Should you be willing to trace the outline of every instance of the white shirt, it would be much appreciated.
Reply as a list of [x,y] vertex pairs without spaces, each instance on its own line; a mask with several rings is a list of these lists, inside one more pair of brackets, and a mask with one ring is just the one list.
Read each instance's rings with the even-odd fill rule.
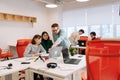
[[71,43],[72,44],[76,44],[78,42],[79,38],[80,37],[79,32],[73,32],[69,38],[69,39]]
[[69,38],[69,39],[71,43],[71,44],[75,45],[78,44],[78,40],[80,39],[80,36],[87,36],[87,35],[83,33],[83,34],[80,35],[79,32],[73,32]]

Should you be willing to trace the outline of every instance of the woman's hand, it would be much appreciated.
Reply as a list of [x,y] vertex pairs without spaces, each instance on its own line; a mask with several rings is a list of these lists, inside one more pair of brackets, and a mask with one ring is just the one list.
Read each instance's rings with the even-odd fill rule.
[[39,53],[35,53],[34,56],[39,56],[41,54]]

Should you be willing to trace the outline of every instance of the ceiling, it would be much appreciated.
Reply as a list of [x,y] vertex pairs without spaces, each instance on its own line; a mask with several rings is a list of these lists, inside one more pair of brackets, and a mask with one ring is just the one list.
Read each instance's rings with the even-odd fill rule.
[[63,3],[64,7],[62,8],[67,9],[69,9],[67,8],[72,9],[83,8],[96,6],[109,4],[113,4],[119,2],[120,2],[120,0],[91,0],[87,2],[78,2],[74,0],[62,0],[64,4]]
[[96,6],[109,4],[113,4],[117,2],[120,2],[120,0],[91,0],[87,2],[78,2],[75,0],[36,0],[44,3],[58,3],[59,5],[63,5],[63,9],[67,9],[67,8],[71,9],[78,8],[83,8]]
[[77,4],[83,5],[85,4],[89,4],[92,3],[90,4],[94,3],[96,4],[103,3],[112,3],[120,1],[120,0],[91,0],[87,2],[78,2],[75,0],[36,0],[34,1],[39,1],[45,3],[61,3],[65,5],[74,4],[72,5]]
[[[48,1],[48,3],[51,2],[52,3],[57,2],[61,2],[65,4],[74,3],[81,3],[76,1],[76,0],[36,0],[39,1],[47,3]],[[91,0],[87,2],[82,2],[85,3],[96,3],[96,4],[100,2],[109,2],[107,3],[111,2],[115,2],[120,1],[120,0]]]

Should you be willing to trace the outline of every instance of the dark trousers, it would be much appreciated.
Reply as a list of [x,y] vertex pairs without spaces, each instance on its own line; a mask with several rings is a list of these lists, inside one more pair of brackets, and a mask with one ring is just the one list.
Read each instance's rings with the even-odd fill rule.
[[38,75],[39,75],[40,79],[40,80],[44,80],[43,75],[38,74],[36,73],[34,73],[34,80],[37,80]]
[[47,80],[54,80],[52,78],[48,78]]

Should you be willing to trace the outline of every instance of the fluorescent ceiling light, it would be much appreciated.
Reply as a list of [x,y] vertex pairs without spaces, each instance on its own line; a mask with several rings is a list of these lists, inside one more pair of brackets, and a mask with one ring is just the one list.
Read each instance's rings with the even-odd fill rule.
[[45,7],[50,8],[55,8],[59,6],[55,4],[54,4],[46,4]]
[[86,2],[90,0],[77,0],[75,1],[82,2]]

